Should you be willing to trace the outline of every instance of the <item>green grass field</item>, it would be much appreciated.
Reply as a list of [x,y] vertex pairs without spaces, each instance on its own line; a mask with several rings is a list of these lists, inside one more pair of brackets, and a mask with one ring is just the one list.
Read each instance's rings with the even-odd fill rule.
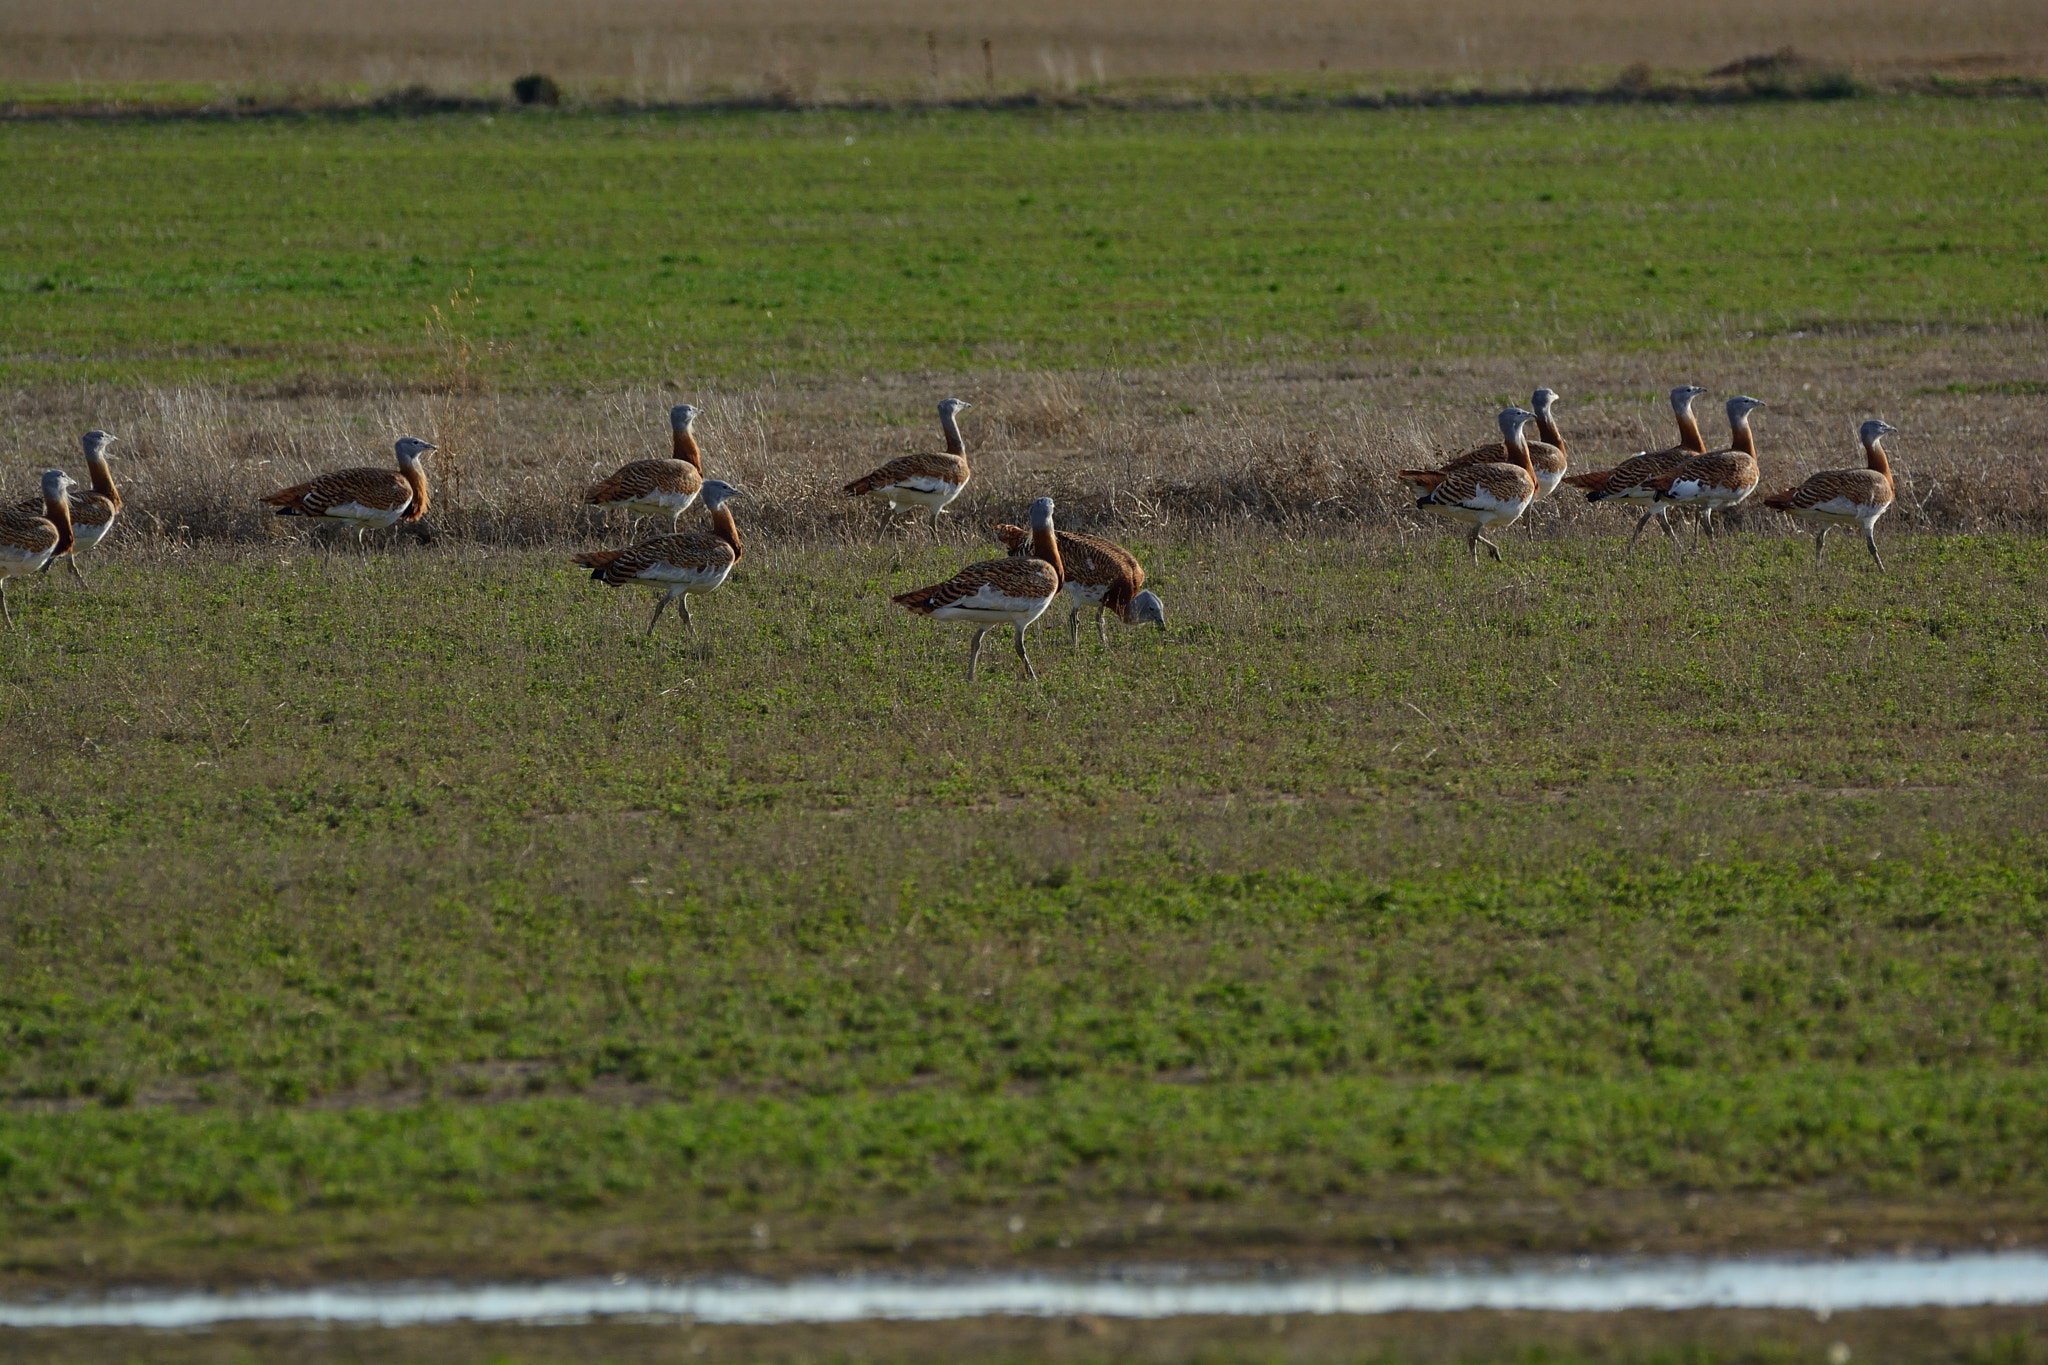
[[[1071,648],[1041,627],[1036,686],[998,652],[970,687],[963,638],[887,602],[979,555],[954,540],[852,541],[812,508],[761,535],[689,637],[640,638],[647,602],[592,586],[533,535],[324,557],[282,540],[180,538],[141,497],[83,593],[60,572],[11,593],[21,628],[0,638],[0,1279],[15,1286],[132,1278],[705,1266],[790,1245],[858,1259],[917,1241],[1012,1255],[1123,1248],[1163,1227],[1194,1253],[1242,1245],[1692,1247],[1696,1236],[1809,1244],[1824,1218],[1956,1243],[2038,1207],[2048,1176],[2044,1129],[2048,552],[2037,537],[1886,524],[1887,576],[1844,545],[1817,571],[1806,542],[1744,531],[1677,570],[1661,545],[1626,562],[1599,520],[1550,520],[1483,569],[1389,514],[1287,534],[1219,514],[1134,540],[1174,625]],[[1824,333],[1846,389],[1773,408],[1800,431],[1954,333],[2023,359],[2044,329],[2048,118],[2039,102],[1861,99],[1780,107],[1320,113],[596,115],[0,124],[15,213],[0,216],[0,322],[14,431],[163,382],[222,388],[317,433],[292,396],[435,386],[451,376],[422,319],[473,275],[476,375],[548,421],[547,399],[776,376],[867,423],[900,420],[905,376],[1154,364],[1214,375],[1378,352],[1429,387],[1427,354],[1652,352],[1660,370],[1786,352],[1792,333]],[[301,449],[234,441],[167,402],[127,425],[140,491],[233,501]],[[1986,452],[2039,386],[1928,367],[1920,383]],[[541,498],[580,464],[536,438],[491,468]],[[1121,429],[1072,416],[1033,433],[1022,401],[1002,419],[1027,454]],[[1564,1212],[1454,1218],[1447,1197]],[[1162,387],[1124,422],[1195,416]],[[1632,1198],[1677,1210],[1662,1224],[1600,1203]],[[1087,497],[1091,447],[1058,468]],[[1712,1235],[1678,1201],[1720,1198]]]
[[19,383],[257,380],[341,372],[418,377],[431,365],[421,320],[473,276],[479,304],[471,329],[503,382],[588,384],[1017,365],[1040,367],[1710,342],[1795,331],[2042,326],[2048,287],[2048,120],[2039,101],[1885,100],[1780,107],[1156,114],[880,114],[283,118],[250,122],[10,124],[0,129],[0,172],[18,195],[0,230],[0,377]]

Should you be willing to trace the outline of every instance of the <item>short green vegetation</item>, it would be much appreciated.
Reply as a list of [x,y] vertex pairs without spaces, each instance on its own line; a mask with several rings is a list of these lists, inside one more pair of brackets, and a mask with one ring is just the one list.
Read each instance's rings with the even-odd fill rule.
[[1624,346],[1849,327],[2040,326],[2047,289],[2048,117],[2039,101],[1888,99],[1788,106],[1192,113],[469,114],[419,118],[290,116],[242,122],[67,122],[0,125],[0,178],[14,193],[0,224],[0,374],[20,382],[252,379],[341,372],[418,376],[430,365],[421,320],[473,277],[478,306],[470,328],[502,381],[545,384],[1015,365],[1046,367],[1536,347]]

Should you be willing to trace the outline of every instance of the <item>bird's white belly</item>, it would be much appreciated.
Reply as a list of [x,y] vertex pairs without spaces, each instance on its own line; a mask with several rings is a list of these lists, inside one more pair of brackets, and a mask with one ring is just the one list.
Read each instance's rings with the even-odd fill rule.
[[1860,504],[1845,496],[1839,496],[1801,511],[1801,516],[1815,520],[1844,523],[1860,523],[1866,520],[1874,520],[1888,509],[1889,504]]
[[328,519],[342,520],[363,529],[384,529],[396,524],[402,517],[406,508],[386,509],[373,508],[353,503],[335,505],[327,509],[323,516]]
[[114,523],[110,520],[96,525],[74,524],[73,531],[76,549],[91,549],[103,540],[111,531]]
[[1453,504],[1430,504],[1437,510],[1454,519],[1483,526],[1518,518],[1528,505],[1528,498],[1504,500],[1480,487],[1463,501]]
[[1108,585],[1088,585],[1070,579],[1063,584],[1063,589],[1076,603],[1090,605],[1100,605],[1109,593]]
[[0,577],[24,576],[39,572],[50,560],[54,552],[54,544],[51,550],[36,552],[28,552],[15,547],[0,546]]
[[1537,486],[1537,498],[1543,498],[1550,496],[1564,479],[1565,471],[1561,469],[1553,472],[1540,471],[1535,475]]
[[686,593],[712,591],[721,586],[731,572],[732,565],[728,563],[715,569],[695,568],[658,563],[636,575],[641,580],[672,585],[676,589]]
[[920,475],[880,490],[888,500],[892,508],[908,505],[922,506],[935,511],[941,510],[958,496],[964,485]]
[[1692,505],[1703,505],[1713,510],[1737,504],[1744,500],[1751,490],[1750,488],[1734,489],[1723,486],[1707,484],[1694,480],[1680,480],[1673,483],[1668,495],[1671,500]]
[[650,516],[671,516],[679,514],[693,505],[698,496],[697,490],[687,493],[658,491],[629,499],[615,505],[622,506],[632,514]]
[[931,614],[935,619],[982,624],[1013,624],[1028,625],[1039,617],[1051,603],[1053,597],[1031,598],[1008,595],[985,585],[973,595],[933,610]]

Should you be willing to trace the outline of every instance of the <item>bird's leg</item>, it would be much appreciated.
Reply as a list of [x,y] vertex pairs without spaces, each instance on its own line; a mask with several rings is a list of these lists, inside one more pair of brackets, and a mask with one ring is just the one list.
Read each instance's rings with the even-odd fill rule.
[[1478,545],[1481,538],[1481,527],[1475,524],[1468,538],[1468,547],[1470,551],[1473,565],[1477,567],[1479,563]]
[[1024,663],[1029,678],[1034,681],[1038,681],[1038,676],[1026,650],[1025,639],[1025,626],[1020,623],[1013,626],[1015,644],[1017,653]]
[[1707,538],[1712,541],[1715,537],[1712,519],[1712,507],[1702,509],[1701,519]]
[[968,677],[970,683],[975,680],[979,653],[986,635],[992,627],[983,626],[976,631],[971,644]]
[[1095,622],[1097,626],[1099,642],[1106,647],[1107,643],[1105,621],[1106,607],[1098,606]]
[[7,626],[11,629],[16,628],[6,593],[6,576],[0,576],[0,613],[4,613]]
[[677,595],[677,608],[690,632],[693,638],[696,634],[694,620],[689,604],[689,593],[682,593]]
[[1070,647],[1078,648],[1078,621],[1081,609],[1077,602],[1072,608],[1069,616],[1070,638]]
[[1504,562],[1502,554],[1498,545],[1475,531],[1474,559],[1477,564],[1477,544],[1483,544],[1487,546],[1496,562]]
[[[1659,516],[1659,511],[1653,506],[1651,510],[1644,513],[1640,518],[1629,540],[1624,552],[1625,557],[1632,551],[1642,532],[1651,520]],[[1663,523],[1665,531],[1669,535],[1669,526],[1667,521]]]
[[1878,551],[1874,536],[1874,527],[1866,524],[1865,528],[1866,543],[1881,573],[1885,571],[1884,561]]
[[670,598],[669,594],[664,594],[657,599],[657,603],[646,634],[652,637],[655,627],[669,603]]
[[1824,523],[1816,532],[1816,569],[1820,566],[1822,562],[1825,538],[1829,529]]
[[78,566],[75,554],[65,556],[73,573],[83,587],[89,589],[89,585]]

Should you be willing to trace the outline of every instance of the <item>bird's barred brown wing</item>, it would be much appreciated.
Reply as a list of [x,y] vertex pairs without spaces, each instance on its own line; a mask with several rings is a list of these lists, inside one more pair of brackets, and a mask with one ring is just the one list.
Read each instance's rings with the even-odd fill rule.
[[1596,492],[1618,495],[1643,485],[1687,460],[1695,457],[1695,453],[1678,447],[1665,450],[1639,453],[1607,471],[1595,471],[1577,476],[1568,476],[1565,482]]
[[82,495],[73,494],[70,499],[70,510],[74,526],[91,528],[110,524],[117,517],[118,510],[106,496],[96,493],[87,493]]
[[973,597],[987,587],[1004,596],[1021,599],[1050,599],[1060,588],[1059,578],[1050,565],[1034,557],[1017,556],[970,565],[945,582],[895,596],[892,600],[914,611],[925,614]]
[[[1477,464],[1494,463],[1511,463],[1504,443],[1497,441],[1476,447],[1452,457],[1441,468],[1445,470]],[[1540,471],[1564,468],[1565,455],[1555,446],[1545,441],[1529,441],[1528,445],[1533,466]]]
[[660,564],[694,572],[713,572],[730,566],[737,560],[731,546],[719,537],[700,531],[652,538],[621,551],[588,552],[575,557],[575,562],[593,568],[601,581],[614,584],[632,581]]
[[41,514],[42,504],[38,501],[36,514],[32,514],[16,509],[9,509],[0,513],[0,544],[13,550],[30,554],[39,554],[54,548],[59,538],[56,525]]
[[588,490],[585,499],[586,504],[609,504],[633,500],[659,493],[683,494],[696,492],[702,485],[702,477],[690,462],[671,458],[654,458],[630,462]]
[[1725,451],[1702,455],[1693,455],[1680,464],[1659,475],[1655,481],[1660,488],[1668,489],[1679,481],[1697,482],[1704,487],[1737,490],[1754,486],[1759,476],[1757,462],[1742,452]]
[[921,454],[897,458],[846,485],[843,491],[848,495],[858,495],[903,484],[915,478],[962,485],[969,477],[968,463],[961,457],[942,454]]
[[1088,534],[1058,532],[1060,554],[1066,578],[1087,587],[1105,588],[1104,605],[1119,611],[1142,589],[1145,575],[1142,566],[1133,554],[1118,544]]
[[311,516],[322,516],[333,508],[352,504],[381,511],[393,511],[409,506],[413,499],[413,487],[396,471],[374,468],[354,468],[330,473],[263,497],[262,502]]
[[1447,470],[1444,479],[1428,496],[1429,501],[1439,505],[1467,504],[1481,488],[1497,500],[1510,501],[1534,494],[1533,479],[1518,465],[1494,463],[1469,465]]
[[1802,510],[1816,508],[1842,497],[1857,506],[1888,506],[1894,499],[1894,490],[1889,480],[1869,468],[1819,472],[1811,476],[1792,493],[1789,507]]

